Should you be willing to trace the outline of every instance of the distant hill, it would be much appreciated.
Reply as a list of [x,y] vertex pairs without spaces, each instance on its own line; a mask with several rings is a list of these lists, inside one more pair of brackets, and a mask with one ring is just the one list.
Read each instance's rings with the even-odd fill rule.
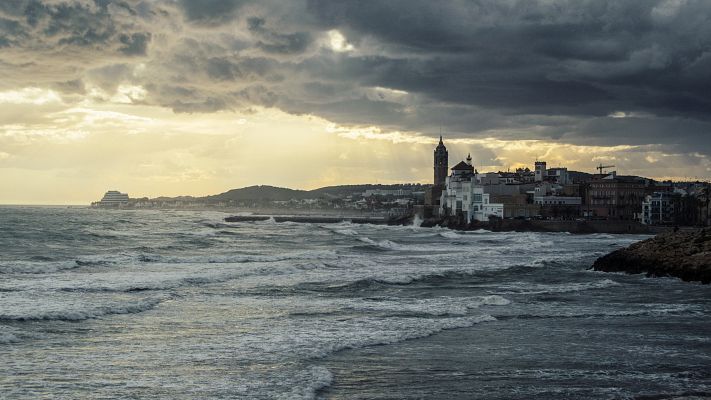
[[257,186],[256,185],[243,188],[233,189],[217,195],[207,196],[203,198],[209,201],[226,201],[230,200],[239,201],[253,200],[270,201],[286,201],[292,199],[303,199],[312,197],[308,191],[277,187],[265,185]]
[[317,197],[343,197],[354,194],[360,194],[368,190],[394,190],[403,189],[416,191],[423,190],[430,185],[412,184],[361,184],[357,185],[346,185],[330,186],[312,190],[308,192]]
[[358,185],[347,185],[329,186],[308,191],[278,187],[266,185],[252,186],[230,190],[221,194],[206,196],[198,199],[214,202],[219,201],[280,201],[323,198],[340,198],[355,194],[360,194],[367,190],[372,190],[377,189],[386,190],[407,189],[415,191],[423,190],[429,185],[411,184],[392,184],[388,185],[378,184],[362,184]]

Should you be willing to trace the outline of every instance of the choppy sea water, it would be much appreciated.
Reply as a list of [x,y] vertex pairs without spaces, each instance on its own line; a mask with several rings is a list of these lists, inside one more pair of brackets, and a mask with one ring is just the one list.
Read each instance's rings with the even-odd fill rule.
[[4,399],[66,398],[265,399],[479,398],[484,399],[655,398],[704,398],[711,395],[711,287],[664,279],[587,271],[596,257],[645,237],[640,236],[525,233],[457,232],[441,229],[342,224],[332,225],[262,222],[225,224],[223,212],[115,211],[72,208],[0,207],[0,397]]

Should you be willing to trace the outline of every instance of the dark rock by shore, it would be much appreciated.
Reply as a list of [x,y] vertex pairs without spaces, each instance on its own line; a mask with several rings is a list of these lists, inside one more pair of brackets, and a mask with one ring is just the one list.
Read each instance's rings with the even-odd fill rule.
[[702,229],[697,231],[687,232],[673,232],[661,234],[598,258],[592,266],[594,270],[609,272],[625,272],[634,274],[645,273],[649,276],[666,276],[677,277],[685,281],[699,281],[705,284],[711,283],[711,230]]

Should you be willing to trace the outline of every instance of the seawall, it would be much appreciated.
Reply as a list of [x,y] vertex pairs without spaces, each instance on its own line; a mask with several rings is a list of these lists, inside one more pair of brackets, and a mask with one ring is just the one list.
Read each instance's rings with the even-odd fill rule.
[[531,220],[509,219],[495,219],[484,222],[465,223],[452,218],[442,218],[438,219],[428,219],[423,222],[423,227],[443,226],[459,230],[472,230],[483,229],[498,232],[516,231],[523,232],[567,232],[579,234],[598,233],[627,234],[653,234],[674,229],[670,227],[656,227],[645,225],[635,221],[595,220]]

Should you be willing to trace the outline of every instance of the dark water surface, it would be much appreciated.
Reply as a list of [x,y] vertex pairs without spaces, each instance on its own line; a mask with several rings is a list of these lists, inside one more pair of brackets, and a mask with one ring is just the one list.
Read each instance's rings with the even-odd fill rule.
[[587,271],[596,257],[645,237],[641,236],[471,232],[461,233],[440,229],[341,224],[329,225],[263,222],[235,224],[223,223],[224,213],[189,211],[112,211],[78,208],[0,207],[0,398],[166,398],[348,399],[423,398],[434,399],[709,398],[711,392],[711,287],[677,281]]

